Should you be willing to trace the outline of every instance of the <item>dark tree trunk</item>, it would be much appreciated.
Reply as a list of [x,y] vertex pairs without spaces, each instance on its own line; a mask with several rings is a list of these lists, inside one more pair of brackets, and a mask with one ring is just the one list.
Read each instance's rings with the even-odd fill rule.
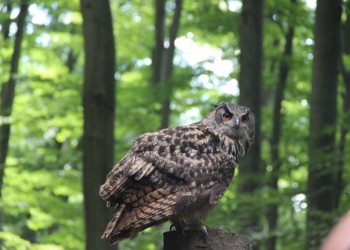
[[186,231],[185,233],[186,237],[181,231],[172,231],[164,233],[164,250],[195,250],[200,249],[223,250],[253,250],[252,242],[250,238],[244,235],[232,233],[223,232],[220,230],[208,230],[208,236],[206,237],[202,231]]
[[69,73],[72,73],[76,64],[78,57],[74,52],[72,48],[69,48],[68,57],[66,63],[66,65],[69,71]]
[[314,47],[314,58],[312,78],[312,90],[310,103],[311,107],[310,112],[309,160],[308,190],[307,191],[308,200],[307,223],[307,244],[306,249],[315,249],[319,246],[324,235],[332,226],[332,219],[330,215],[335,207],[335,172],[333,167],[335,163],[335,129],[337,114],[337,81],[340,50],[340,20],[342,9],[342,0],[318,0],[317,3],[314,33],[315,46]]
[[[263,10],[264,0],[243,0],[242,11],[240,18],[239,34],[240,36],[240,71],[239,78],[240,96],[239,100],[242,105],[252,108],[257,112],[255,140],[250,150],[248,157],[244,157],[239,165],[239,175],[243,177],[244,181],[239,185],[238,192],[242,194],[253,193],[259,186],[259,181],[256,177],[260,175],[260,132],[261,110],[261,96],[262,74],[262,39],[263,17]],[[239,218],[243,224],[242,233],[248,234],[252,231],[258,230],[259,226],[259,221],[260,215],[255,212],[259,209],[248,209],[253,204],[241,204],[237,210],[243,210],[248,211],[249,215],[245,218]]]
[[156,0],[156,7],[155,30],[155,47],[153,51],[152,61],[153,73],[153,84],[159,87],[161,93],[157,96],[161,96],[161,109],[160,113],[161,117],[161,124],[160,128],[165,128],[169,127],[170,107],[170,99],[172,91],[172,87],[168,80],[171,78],[173,71],[173,60],[175,48],[175,41],[178,32],[180,20],[182,5],[182,0],[175,0],[176,7],[175,7],[172,25],[170,27],[169,44],[168,48],[164,46],[165,40],[165,31],[166,9],[165,11],[166,0]]
[[[337,163],[336,167],[335,180],[335,194],[334,201],[335,205],[334,206],[336,210],[339,205],[341,195],[345,187],[345,184],[343,180],[344,162],[345,151],[346,145],[346,137],[349,131],[347,121],[342,121],[340,129],[340,135],[338,147]],[[343,97],[343,116],[349,116],[350,108],[350,72],[346,71],[344,63],[341,58],[341,72],[343,79],[345,87],[345,92],[342,97]]]
[[[0,202],[2,199],[2,189],[4,176],[5,166],[8,150],[11,124],[10,119],[12,112],[12,108],[15,95],[15,88],[18,72],[22,39],[23,41],[23,36],[25,24],[25,19],[27,15],[29,6],[27,0],[22,0],[20,6],[20,12],[18,16],[17,23],[17,31],[15,36],[14,47],[10,68],[10,75],[8,81],[4,83],[1,88],[0,99],[1,97],[0,110],[0,115],[5,122],[0,125]],[[4,213],[2,208],[0,205],[0,231],[2,231],[2,228],[5,222],[4,219]],[[10,26],[10,20],[4,24],[4,39],[7,39],[9,30],[7,30],[7,25]],[[8,4],[9,10],[11,10],[11,6],[9,2]],[[2,244],[2,241],[0,241],[0,249]]]
[[3,23],[2,26],[2,31],[4,40],[8,39],[9,38],[10,26],[12,21],[10,17],[12,10],[12,2],[9,0],[7,0],[4,5],[6,5],[6,12],[2,14],[5,14],[7,18]]
[[114,160],[113,151],[114,140],[115,90],[115,47],[110,6],[108,0],[94,1],[96,0],[81,0],[81,8],[83,16],[83,27],[85,54],[85,66],[83,96],[84,120],[83,149],[83,183],[85,222],[86,244],[86,249],[91,250],[100,249],[98,250],[110,249],[107,241],[101,240],[101,236],[109,220],[109,215],[104,201],[99,196],[99,188],[105,181],[106,175],[113,166]]
[[165,31],[165,16],[166,18],[165,8],[166,0],[156,0],[155,3],[155,11],[156,9],[155,16],[155,48],[153,49],[152,60],[153,75],[152,78],[154,84],[158,84],[162,81],[164,72],[163,72],[162,68],[164,53],[165,47],[164,49]]
[[[279,147],[282,121],[281,107],[283,96],[284,91],[287,81],[289,70],[289,65],[287,61],[291,57],[292,53],[292,43],[294,35],[294,28],[290,27],[285,37],[286,41],[282,61],[279,67],[279,75],[275,95],[275,100],[273,112],[273,126],[271,142],[271,160],[273,168],[268,177],[269,178],[267,184],[270,188],[277,191],[278,189],[278,176],[281,164],[279,152]],[[267,213],[267,217],[269,228],[269,236],[266,242],[266,250],[276,250],[276,240],[275,231],[277,227],[278,215],[278,204],[271,204],[268,208]]]
[[[347,122],[344,118],[348,116],[350,111],[350,72],[346,70],[342,56],[338,58],[340,58],[340,69],[343,79],[345,87],[345,92],[342,96],[343,102],[343,116],[340,118],[343,118],[340,128],[340,136],[338,148],[338,153],[337,157],[338,159],[336,167],[336,172],[335,183],[336,187],[335,194],[335,208],[338,208],[341,195],[345,187],[345,184],[343,180],[344,162],[345,151],[346,143],[346,137],[349,131]],[[342,49],[343,47],[342,53],[348,55],[350,54],[350,44],[348,44],[350,41],[350,17],[348,16],[343,26],[342,35],[343,35],[342,44]]]
[[[0,198],[1,198],[4,173],[5,164],[8,150],[8,145],[10,134],[10,128],[11,126],[10,119],[12,112],[12,108],[15,95],[15,88],[18,72],[22,39],[23,41],[23,36],[25,24],[25,19],[27,15],[28,11],[28,0],[22,0],[20,7],[20,12],[18,16],[17,25],[17,31],[15,36],[14,47],[10,68],[10,73],[9,80],[2,85],[1,90],[0,117],[3,117],[4,123],[0,125]],[[8,36],[5,33],[4,36]]]

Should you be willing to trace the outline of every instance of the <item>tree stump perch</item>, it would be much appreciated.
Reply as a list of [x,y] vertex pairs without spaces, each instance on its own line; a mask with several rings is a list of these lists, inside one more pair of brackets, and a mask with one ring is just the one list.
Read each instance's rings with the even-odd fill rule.
[[185,231],[185,237],[181,231],[171,231],[163,233],[164,239],[164,250],[229,250],[253,250],[252,240],[248,236],[240,234],[225,232],[218,230],[209,230],[207,238],[203,231]]

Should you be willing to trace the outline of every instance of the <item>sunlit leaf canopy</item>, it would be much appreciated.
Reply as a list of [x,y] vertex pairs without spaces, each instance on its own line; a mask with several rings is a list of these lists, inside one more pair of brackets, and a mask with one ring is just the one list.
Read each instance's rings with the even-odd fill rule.
[[[17,77],[16,93],[12,118],[0,122],[12,122],[9,154],[7,161],[1,206],[5,212],[4,232],[0,232],[0,239],[4,239],[8,249],[84,249],[83,198],[81,184],[81,157],[82,115],[81,98],[84,62],[82,24],[79,0],[45,1],[30,3],[21,54],[20,71]],[[263,188],[253,196],[237,198],[235,188],[242,179],[235,177],[231,186],[207,221],[210,226],[224,224],[234,231],[239,225],[239,214],[250,211],[235,211],[242,199],[248,199],[253,203],[279,204],[280,215],[278,249],[296,249],[303,244],[305,227],[307,163],[308,159],[307,153],[309,124],[309,102],[313,44],[313,30],[315,1],[301,1],[295,6],[287,0],[280,1],[266,0],[265,5],[264,33],[263,88],[262,157],[263,165],[267,173],[272,171],[269,140],[271,133],[273,96],[277,79],[276,66],[282,60],[287,60],[282,56],[285,32],[290,25],[295,27],[295,37],[293,41],[293,56],[288,60],[291,70],[282,104],[283,122],[282,139],[280,146],[282,164],[278,181],[279,191]],[[191,123],[199,120],[216,104],[222,102],[238,103],[239,93],[238,83],[239,63],[238,24],[242,2],[237,0],[211,1],[184,1],[178,37],[175,42],[174,74],[170,81],[173,88],[171,99],[171,126]],[[154,111],[160,109],[159,96],[154,96],[150,86],[152,57],[152,50],[154,46],[154,1],[134,0],[130,1],[110,1],[117,49],[117,71],[115,75],[117,86],[116,100],[115,147],[116,162],[125,154],[139,135],[159,128],[160,116]],[[4,31],[4,23],[8,18],[12,19],[8,38],[0,37],[0,83],[6,82],[9,77],[9,71],[20,1],[11,1],[11,11],[7,3],[0,3],[0,31]],[[162,244],[162,231],[167,231],[170,225],[166,224],[160,227],[147,229],[135,239],[123,241],[120,249],[160,249]],[[168,1],[166,7],[168,33],[175,5],[174,1]],[[251,237],[263,240],[268,236],[266,226],[261,233]],[[346,66],[350,69],[350,59],[345,55]],[[344,211],[346,200],[343,196],[342,205]],[[166,93],[167,89],[162,89],[156,93]],[[343,179],[350,177],[347,170]],[[262,217],[262,223],[266,225],[266,220]],[[340,92],[345,90],[340,86]]]

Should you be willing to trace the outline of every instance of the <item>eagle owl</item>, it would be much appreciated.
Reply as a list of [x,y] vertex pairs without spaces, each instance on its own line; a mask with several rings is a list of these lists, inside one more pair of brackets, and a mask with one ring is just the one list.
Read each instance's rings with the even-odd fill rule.
[[108,207],[116,207],[114,214],[107,226],[102,238],[109,238],[110,245],[128,238],[133,238],[141,231],[147,228],[170,220],[177,230],[206,230],[203,222],[227,189],[232,179],[236,167],[242,155],[246,154],[254,139],[255,123],[255,115],[252,109],[242,106],[232,104],[220,103],[201,121],[193,124],[169,128],[141,135],[133,144],[131,149],[110,172],[105,183],[100,189],[100,195],[107,203]]

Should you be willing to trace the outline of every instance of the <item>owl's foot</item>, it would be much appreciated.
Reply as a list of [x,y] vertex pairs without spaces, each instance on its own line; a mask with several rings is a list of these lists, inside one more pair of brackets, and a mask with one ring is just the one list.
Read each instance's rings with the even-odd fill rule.
[[206,238],[208,237],[208,230],[221,230],[225,228],[229,231],[230,231],[228,227],[227,226],[209,227],[203,224],[199,225],[197,224],[195,225],[191,224],[187,224],[183,221],[182,223],[175,223],[171,224],[170,229],[170,231],[172,231],[176,230],[181,231],[184,236],[186,237],[185,231],[196,231],[200,230],[204,233]]
[[217,230],[221,230],[222,232],[223,229],[227,229],[229,233],[230,232],[231,232],[229,228],[228,227],[224,225],[220,225],[220,226],[213,227],[210,229]]
[[170,227],[170,231],[182,230],[183,231],[186,224],[184,220],[182,219],[179,219],[171,221],[173,222]]
[[211,230],[216,231],[214,230],[218,231],[222,231],[223,229],[227,229],[229,233],[230,232],[231,232],[230,230],[227,226],[223,225],[212,227],[207,227],[207,226],[203,224],[202,226],[201,224],[201,228],[203,232],[206,236],[207,238],[208,234],[208,230],[211,231]]
[[204,233],[206,238],[208,237],[208,233],[207,226],[206,227],[203,223],[202,225],[190,226],[192,225],[187,225],[182,228],[182,232],[185,237],[186,237],[185,232],[186,231],[196,231],[200,230]]

